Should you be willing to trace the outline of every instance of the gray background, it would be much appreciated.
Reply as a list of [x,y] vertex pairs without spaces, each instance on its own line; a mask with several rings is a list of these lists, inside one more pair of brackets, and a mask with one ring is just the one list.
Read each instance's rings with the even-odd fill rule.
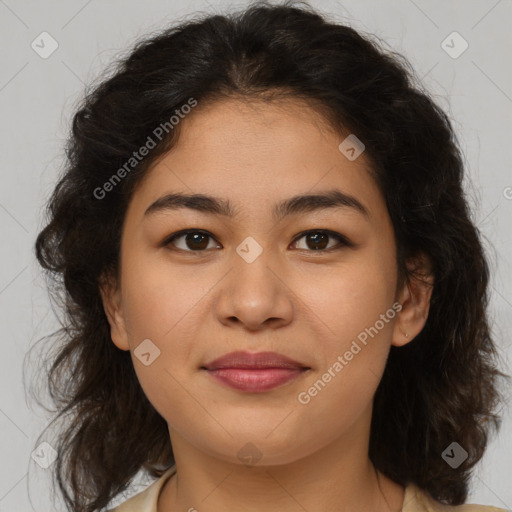
[[[2,355],[0,361],[0,511],[62,510],[50,496],[48,470],[42,469],[31,458],[39,434],[51,417],[28,400],[23,384],[23,361],[27,349],[58,326],[31,248],[41,224],[42,209],[63,164],[63,148],[71,116],[85,84],[90,83],[118,54],[126,52],[137,39],[195,11],[218,12],[243,6],[245,2],[203,1],[179,2],[175,0],[146,2],[85,0],[61,1],[0,0],[0,50],[1,54],[0,103],[1,156],[0,179],[0,324]],[[467,190],[476,223],[485,236],[493,270],[490,307],[494,333],[498,341],[503,370],[510,374],[512,319],[512,238],[510,227],[512,216],[511,134],[512,80],[510,63],[512,7],[510,0],[433,1],[419,0],[369,1],[337,1],[311,1],[314,6],[355,27],[378,36],[409,58],[426,87],[450,116],[459,135],[468,168]],[[512,415],[509,405],[503,411],[502,431],[491,443],[473,478],[469,501],[512,509]],[[440,44],[455,30],[470,44],[467,50],[455,59],[448,55]],[[56,51],[44,60],[30,45],[45,30],[59,43]],[[452,37],[452,53],[461,49],[462,40]],[[128,495],[140,491],[147,481],[142,479]]]

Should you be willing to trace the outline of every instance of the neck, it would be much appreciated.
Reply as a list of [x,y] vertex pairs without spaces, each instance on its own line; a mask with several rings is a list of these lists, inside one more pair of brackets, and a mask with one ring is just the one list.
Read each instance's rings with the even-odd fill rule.
[[361,435],[355,439],[338,439],[309,455],[291,463],[280,465],[257,464],[251,467],[210,456],[190,445],[178,432],[170,430],[176,463],[177,472],[163,487],[158,502],[157,512],[174,512],[180,510],[196,510],[202,512],[225,510],[232,512],[290,512],[300,510],[311,512],[370,510],[377,512],[397,512],[401,510],[404,497],[404,488],[376,471],[367,456],[368,444]]

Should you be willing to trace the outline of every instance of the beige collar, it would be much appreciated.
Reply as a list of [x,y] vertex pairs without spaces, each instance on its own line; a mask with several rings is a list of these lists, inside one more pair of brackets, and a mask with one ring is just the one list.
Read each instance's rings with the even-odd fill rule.
[[[507,512],[503,509],[487,506],[463,505],[454,507],[450,507],[439,503],[428,495],[414,484],[410,483],[405,487],[404,502],[401,512],[477,512]],[[109,510],[108,512],[157,512],[157,504],[160,492],[166,481],[174,475],[176,471],[176,465],[169,468],[160,478],[156,480],[143,491],[133,496],[114,509]]]

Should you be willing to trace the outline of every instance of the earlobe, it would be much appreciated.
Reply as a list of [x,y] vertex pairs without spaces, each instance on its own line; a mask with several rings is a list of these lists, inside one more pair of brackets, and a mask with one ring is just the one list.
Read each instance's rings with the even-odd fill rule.
[[401,304],[402,308],[399,312],[394,326],[392,346],[402,346],[413,340],[422,330],[427,320],[430,307],[430,301],[434,284],[434,278],[428,257],[422,253],[421,255],[407,262],[407,267],[410,273],[410,277],[401,289],[397,300]]
[[111,338],[114,344],[121,350],[129,350],[129,346],[122,306],[120,290],[113,278],[101,278],[99,289],[103,304],[104,311],[110,326]]

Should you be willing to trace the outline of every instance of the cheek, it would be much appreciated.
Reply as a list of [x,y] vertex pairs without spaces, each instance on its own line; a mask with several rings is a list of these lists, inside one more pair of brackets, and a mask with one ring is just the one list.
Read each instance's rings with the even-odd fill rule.
[[379,382],[383,372],[391,344],[396,311],[393,307],[395,291],[395,275],[393,263],[383,256],[378,258],[376,252],[368,251],[364,256],[322,277],[320,273],[302,285],[301,296],[307,298],[308,310],[313,312],[311,317],[317,327],[316,334],[320,334],[317,346],[320,350],[316,356],[321,363],[317,370],[321,379],[331,390],[333,401],[349,405],[354,401],[358,402],[363,396],[369,401]]
[[194,270],[174,267],[165,259],[165,253],[156,258],[143,252],[137,253],[135,251],[126,257],[123,268],[122,288],[125,317],[132,343],[137,343],[139,339],[151,338],[156,344],[164,347],[172,336],[197,308],[197,305],[208,290],[208,283],[194,276]]
[[[359,333],[372,326],[390,309],[393,304],[395,293],[396,277],[393,264],[381,257],[373,257],[372,252],[368,251],[326,272],[325,269],[312,270],[308,272],[308,278],[299,280],[294,285],[294,290],[302,299],[315,319],[315,323],[323,325],[332,343],[327,342],[327,346],[340,349],[335,340],[346,341],[356,337]],[[382,326],[379,321],[379,330],[387,333],[390,329],[389,321]]]
[[[192,292],[178,293],[177,288],[181,285],[176,279],[168,276],[163,280],[158,268],[154,267],[143,272],[133,272],[124,289],[125,317],[133,365],[140,384],[147,398],[159,413],[169,422],[169,411],[190,411],[191,407],[190,395],[185,392],[183,384],[194,360],[194,341],[197,337],[193,325],[200,325],[201,319],[194,305],[199,301]],[[150,353],[144,362],[143,353]]]
[[318,447],[329,440],[336,439],[339,433],[346,430],[371,407],[372,400],[380,381],[385,367],[390,346],[394,320],[396,312],[393,308],[393,294],[384,282],[376,280],[377,276],[367,272],[358,276],[352,275],[331,284],[328,290],[328,300],[317,295],[314,306],[318,326],[327,324],[328,328],[319,327],[316,332],[322,331],[321,341],[316,344],[318,348],[317,358],[322,362],[301,389],[299,412],[304,419],[305,437],[315,439],[322,436],[322,441],[316,441]]
[[[194,353],[198,337],[197,330],[204,322],[204,313],[201,309],[202,300],[215,283],[210,272],[209,277],[202,278],[194,268],[182,269],[171,268],[170,263],[163,258],[151,258],[144,254],[133,251],[124,258],[122,270],[122,292],[123,310],[133,364],[140,383],[147,397],[164,418],[166,411],[190,407],[190,396],[185,393],[179,383],[184,381],[186,373],[193,367],[200,354]],[[146,365],[138,355],[150,351],[150,364]],[[148,347],[143,352],[141,347]]]

